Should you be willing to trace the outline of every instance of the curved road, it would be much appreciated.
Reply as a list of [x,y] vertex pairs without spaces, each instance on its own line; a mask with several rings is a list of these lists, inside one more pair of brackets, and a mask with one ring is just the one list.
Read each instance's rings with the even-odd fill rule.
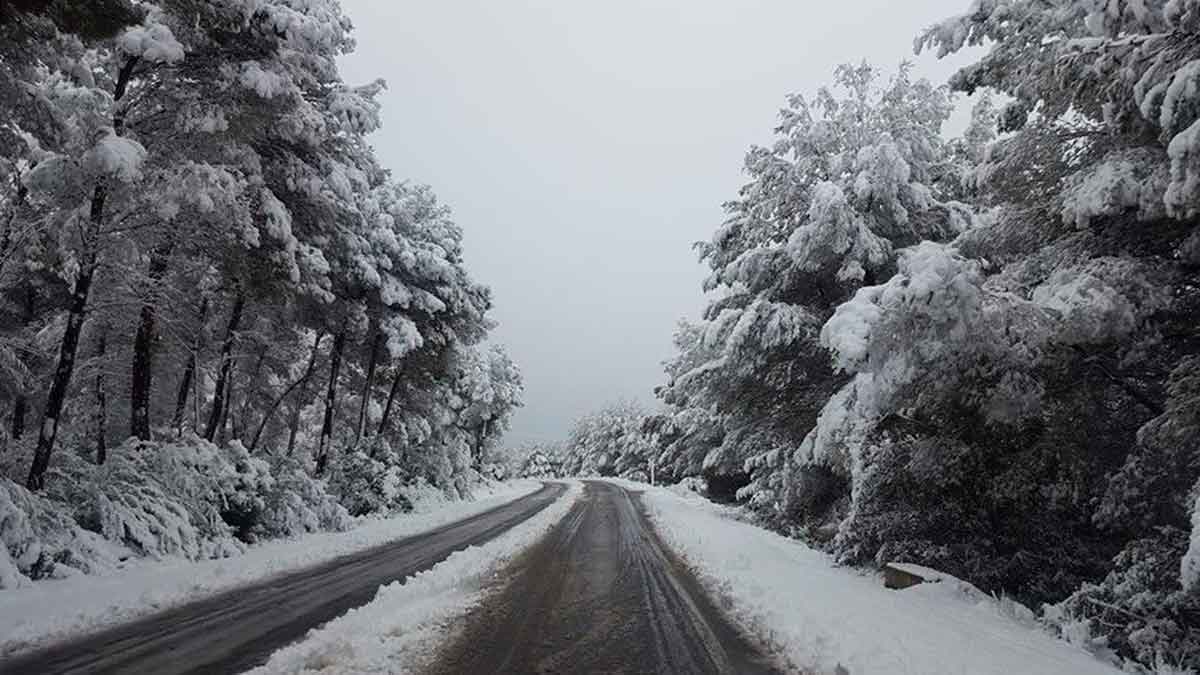
[[188,673],[236,673],[262,664],[272,652],[304,636],[311,629],[373,599],[379,586],[430,568],[456,551],[489,541],[542,510],[566,491],[563,484],[547,484],[538,492],[492,510],[434,530],[210,598],[7,661],[0,661],[0,672],[6,675],[70,673],[150,673],[161,675]]
[[712,603],[686,568],[663,546],[629,491],[608,483],[588,482],[582,497],[558,526],[513,563],[503,586],[468,617],[459,635],[443,650],[431,672],[435,675],[506,673],[723,673],[750,674],[776,672],[763,652],[741,635]]

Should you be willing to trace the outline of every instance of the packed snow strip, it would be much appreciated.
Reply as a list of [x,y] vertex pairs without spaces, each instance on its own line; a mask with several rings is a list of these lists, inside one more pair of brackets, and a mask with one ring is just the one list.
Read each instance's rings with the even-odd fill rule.
[[488,583],[502,567],[542,537],[566,515],[582,492],[582,484],[572,481],[563,495],[542,511],[489,543],[459,551],[429,570],[382,587],[374,600],[313,631],[302,641],[277,651],[264,666],[250,672],[254,675],[267,675],[318,672],[327,675],[342,673],[411,673],[426,667],[466,612],[483,599]]
[[736,512],[693,495],[619,480],[623,486],[645,491],[642,500],[662,539],[695,570],[704,586],[714,593],[736,621],[799,670],[837,673],[839,666],[853,675],[864,673],[960,673],[1008,675],[1012,673],[1068,675],[1118,672],[1089,654],[1042,631],[1033,621],[1020,619],[1021,611],[1003,604],[947,574],[937,583],[923,584],[900,591],[887,590],[879,577],[836,566],[829,557],[798,542],[735,519]]
[[250,547],[245,554],[223,559],[190,561],[180,558],[161,560],[135,559],[108,574],[80,576],[40,582],[26,587],[0,591],[0,655],[8,655],[123,622],[263,580],[277,574],[312,565],[426,531],[487,511],[537,491],[542,484],[532,479],[478,486],[474,501],[452,501],[434,487],[413,496],[413,512],[389,518],[363,518],[355,528],[342,532],[313,533],[296,539],[267,541]]

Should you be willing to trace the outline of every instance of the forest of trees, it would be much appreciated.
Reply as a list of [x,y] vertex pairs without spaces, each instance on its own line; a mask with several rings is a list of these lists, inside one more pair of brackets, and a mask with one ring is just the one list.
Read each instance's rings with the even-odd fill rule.
[[[748,181],[726,206],[727,220],[697,250],[712,272],[704,286],[709,302],[702,320],[680,325],[655,414],[614,408],[581,420],[567,448],[568,470],[636,475],[654,460],[663,479],[706,478],[711,497],[738,498],[773,527],[829,551],[845,564],[874,565],[898,560],[932,566],[1040,609],[1044,622],[1066,638],[1139,670],[1200,669],[1200,124],[1200,0],[977,0],[968,11],[917,36],[916,50],[946,55],[974,45],[986,54],[941,86],[912,77],[908,66],[888,75],[867,65],[844,65],[814,97],[790,96],[770,145],[751,148],[744,163]],[[972,120],[961,137],[947,141],[942,129],[956,107],[956,93],[975,94]]]
[[[764,523],[860,567],[900,561],[929,565],[1036,608],[1049,628],[1138,672],[1200,668],[1200,0],[976,0],[967,11],[916,36],[916,52],[945,56],[973,46],[982,56],[943,85],[862,64],[842,65],[814,96],[789,96],[772,139],[745,156],[746,183],[725,206],[726,219],[697,250],[708,270],[703,317],[680,324],[654,412],[623,402],[580,419],[564,447],[529,447],[489,467],[490,453],[522,399],[521,374],[502,349],[489,345],[491,295],[466,272],[461,231],[428,188],[392,177],[366,140],[379,126],[381,81],[355,86],[342,82],[336,59],[352,50],[351,26],[336,0],[91,0],[3,0],[0,17],[0,588],[97,569],[128,555],[222,556],[253,540],[347,527],[353,516],[406,509],[405,487],[421,485],[461,494],[484,474],[657,476],[661,482],[703,478],[711,498],[740,501]],[[963,94],[974,95],[971,122],[957,139],[944,131]]]
[[20,0],[0,3],[0,514],[0,588],[104,565],[114,544],[138,554],[220,555],[258,538],[345,527],[350,516],[405,508],[404,485],[428,484],[452,493],[468,491],[522,396],[521,375],[502,349],[488,346],[490,291],[470,278],[463,264],[462,233],[428,188],[395,179],[378,161],[365,138],[380,124],[379,81],[356,87],[342,82],[336,59],[353,48],[349,23],[336,0],[164,1],[151,5],[123,0]]

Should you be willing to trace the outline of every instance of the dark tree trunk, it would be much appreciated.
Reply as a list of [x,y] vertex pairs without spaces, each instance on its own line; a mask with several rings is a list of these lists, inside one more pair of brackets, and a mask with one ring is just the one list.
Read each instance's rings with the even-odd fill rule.
[[392,412],[395,398],[402,383],[404,374],[404,368],[398,368],[389,391],[378,429],[378,435],[383,436]]
[[[93,253],[85,262],[76,280],[56,367],[44,409],[34,456],[26,486],[30,491],[40,491],[44,486],[44,477],[55,443],[60,420],[74,368],[78,344],[86,316],[86,307],[97,264]],[[105,192],[102,186],[96,188],[91,209],[96,220],[102,212]]]
[[[90,290],[99,261],[99,246],[107,194],[106,184],[101,180],[94,188],[90,205],[87,232],[82,243],[82,262],[74,287],[66,325],[61,341],[59,355],[43,412],[38,439],[26,486],[30,491],[38,491],[44,488],[44,477],[55,443],[60,420],[74,368],[79,339],[85,319]],[[119,103],[125,95],[139,58],[129,58],[118,73],[113,93],[113,101]],[[113,120],[114,133],[119,136],[124,132],[124,113],[118,105],[118,111]]]
[[24,395],[18,395],[15,401],[10,424],[10,437],[15,441],[20,439],[24,433],[25,425],[25,421],[28,405],[28,398]]
[[330,359],[330,375],[327,389],[324,416],[320,437],[316,462],[315,472],[317,476],[323,475],[328,463],[329,446],[333,430],[333,423],[336,400],[336,390],[342,355],[346,339],[346,332],[343,328],[335,338]]
[[217,432],[216,439],[217,444],[219,445],[234,437],[233,433],[235,417],[231,412],[233,402],[236,392],[236,380],[235,375],[236,369],[236,365],[231,359],[229,378],[227,382],[226,393]]
[[[196,369],[200,347],[200,337],[203,331],[203,326],[206,320],[209,303],[206,298],[201,304],[200,315],[200,326],[193,347],[193,351],[185,367],[177,394],[175,410],[172,423],[178,434],[182,431],[183,418],[186,410],[186,406]],[[196,424],[198,428],[198,415]]]
[[245,302],[245,294],[240,284],[236,289],[234,302],[222,346],[218,378],[216,385],[211,413],[203,435],[206,440],[212,441],[218,429],[224,413],[232,364],[232,350],[236,337],[236,333],[240,324]]
[[2,272],[12,253],[17,247],[14,241],[14,234],[16,220],[20,210],[27,200],[28,190],[25,184],[18,182],[16,198],[12,203],[12,210],[5,218],[4,230],[0,237],[0,272]]
[[373,387],[377,361],[382,339],[382,335],[376,331],[371,342],[367,371],[361,399],[355,442],[356,446],[363,439],[366,426],[368,408]]
[[[130,423],[131,435],[143,440],[150,440],[150,404],[153,370],[153,360],[156,338],[156,302],[151,298],[142,304],[138,326],[135,336],[131,369]],[[156,247],[152,252],[148,270],[148,279],[155,288],[167,270],[171,246],[167,244]]]
[[182,433],[182,424],[190,389],[196,368],[197,355],[194,353],[188,357],[181,379],[179,388],[177,394],[175,410],[172,421],[172,424],[178,434]]
[[484,447],[491,423],[491,420],[484,420],[475,431],[475,441],[473,451],[473,463],[476,470],[482,470]]
[[304,397],[302,396],[300,400],[294,405],[292,414],[289,423],[289,434],[287,450],[288,456],[292,456],[294,452],[298,432]]
[[104,358],[106,354],[107,341],[106,328],[101,330],[98,340],[96,353],[98,366],[95,381],[95,390],[97,410],[96,447],[96,461],[98,465],[103,465],[107,458],[107,441],[106,437],[107,425],[107,404],[104,373]]
[[267,354],[269,350],[269,346],[265,344],[261,348],[256,359],[255,364],[246,380],[244,388],[243,399],[236,416],[233,420],[233,437],[242,440],[245,434],[245,429],[250,412],[252,386],[258,381]]
[[[273,401],[266,411],[256,430],[249,447],[252,452],[256,449],[261,437],[271,418],[281,404],[295,389],[308,381],[314,371],[321,342],[324,336],[321,334],[317,334],[306,370],[297,380],[292,383],[277,397]],[[294,430],[289,443],[289,455],[291,450],[291,446],[294,441]]]

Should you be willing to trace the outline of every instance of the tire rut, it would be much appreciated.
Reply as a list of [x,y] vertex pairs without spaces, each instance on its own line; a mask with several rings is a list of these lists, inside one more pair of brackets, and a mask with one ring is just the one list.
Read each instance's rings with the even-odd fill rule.
[[609,483],[588,481],[583,495],[560,524],[505,571],[497,590],[468,616],[455,638],[440,652],[428,675],[536,673],[778,673],[765,653],[739,632],[714,605],[685,567],[663,546],[630,492]]

